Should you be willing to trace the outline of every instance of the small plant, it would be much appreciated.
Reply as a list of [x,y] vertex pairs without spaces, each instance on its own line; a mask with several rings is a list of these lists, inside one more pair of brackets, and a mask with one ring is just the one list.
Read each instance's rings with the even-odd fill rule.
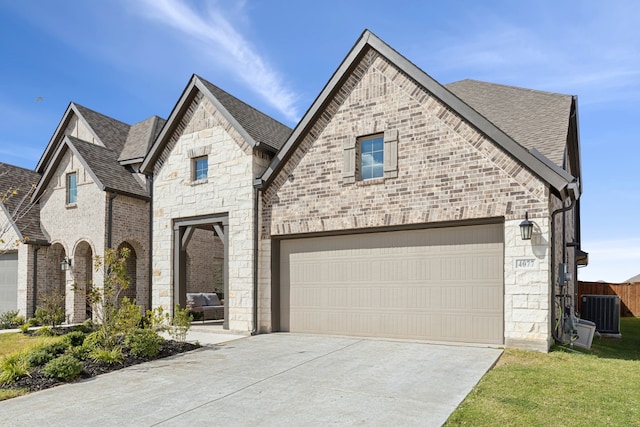
[[63,323],[65,319],[64,297],[62,295],[53,293],[44,296],[42,300],[42,304],[36,308],[34,317],[35,317],[39,324],[51,326],[53,328]]
[[193,321],[193,316],[189,314],[188,309],[181,309],[178,303],[175,307],[175,313],[173,318],[170,323],[169,332],[170,336],[175,340],[183,344],[186,340],[187,334],[191,326],[191,322]]
[[29,375],[27,358],[26,357],[26,351],[3,357],[0,361],[0,384],[8,384],[15,381],[20,378]]
[[157,356],[164,339],[151,329],[136,329],[126,336],[125,341],[125,345],[129,347],[131,354],[141,357],[148,358],[153,358]]
[[56,357],[56,355],[48,352],[40,347],[38,347],[31,350],[27,353],[26,359],[29,367],[33,368],[34,367],[42,366],[44,365]]
[[63,354],[69,346],[69,344],[63,340],[60,341],[42,345],[36,348],[42,349],[47,352],[54,355],[55,356]]
[[157,333],[164,332],[167,328],[167,322],[169,315],[165,314],[162,306],[158,306],[152,310],[147,310],[146,322],[153,331]]
[[123,363],[124,357],[121,346],[116,346],[110,349],[100,348],[96,348],[91,351],[89,356],[93,361],[97,362],[101,362],[109,364]]
[[35,334],[41,336],[50,337],[57,336],[57,334],[53,328],[49,326],[42,326],[42,327],[37,330],[36,330]]
[[33,318],[29,318],[26,323],[29,326],[27,327],[32,327],[41,326],[40,322],[34,317]]
[[51,377],[69,381],[78,376],[83,371],[83,363],[71,355],[63,355],[48,362],[44,367],[42,371],[44,375]]
[[83,346],[91,350],[105,347],[104,342],[105,344],[105,337],[102,331],[96,331],[91,333],[86,336],[83,342]]
[[94,329],[92,320],[90,319],[86,319],[82,324],[74,326],[73,329],[74,331],[78,331],[82,332],[86,334],[93,332]]
[[127,334],[139,328],[142,323],[143,318],[142,313],[142,308],[136,304],[135,300],[131,301],[129,298],[125,297],[120,301],[120,306],[115,317],[115,325],[118,332],[126,335]]
[[84,332],[78,331],[73,331],[63,336],[63,340],[67,345],[69,347],[81,346],[83,343],[86,336]]
[[26,323],[22,325],[20,325],[18,329],[24,334],[26,334],[29,330],[29,325],[30,324]]
[[24,317],[20,315],[18,310],[14,310],[12,311],[8,311],[0,314],[0,329],[13,329],[17,328],[23,324],[24,324]]
[[85,360],[89,358],[92,350],[88,347],[83,345],[81,346],[69,347],[65,353],[74,357],[79,360]]

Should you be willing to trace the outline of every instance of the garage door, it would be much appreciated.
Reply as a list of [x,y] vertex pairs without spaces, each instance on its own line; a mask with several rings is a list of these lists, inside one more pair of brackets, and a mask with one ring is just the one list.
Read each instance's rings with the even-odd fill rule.
[[283,240],[280,249],[280,329],[284,331],[311,333],[503,344],[503,225],[485,225]]
[[17,308],[17,285],[18,253],[12,253],[0,254],[0,313],[18,309]]

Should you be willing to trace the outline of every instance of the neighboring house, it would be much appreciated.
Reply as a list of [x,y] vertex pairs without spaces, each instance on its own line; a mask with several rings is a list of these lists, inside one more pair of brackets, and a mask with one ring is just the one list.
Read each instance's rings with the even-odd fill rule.
[[[129,289],[121,295],[136,299],[141,306],[150,307],[149,282],[149,214],[150,199],[144,177],[138,173],[137,168],[165,121],[157,116],[131,126],[71,102],[36,167],[36,172],[42,176],[34,192],[33,200],[39,200],[41,225],[47,236],[50,245],[40,248],[38,263],[35,268],[37,305],[48,295],[56,294],[64,295],[67,320],[77,323],[90,316],[85,294],[91,286],[102,286],[105,269],[94,269],[94,256],[104,257],[105,248],[127,248],[132,252],[127,262],[127,271],[130,281]],[[23,304],[19,308],[29,316],[33,315],[33,306]],[[33,293],[32,285],[27,285],[26,294]]]
[[33,261],[38,245],[47,244],[47,239],[40,227],[39,218],[39,205],[31,203],[32,191],[39,180],[40,175],[32,171],[0,162],[0,313],[16,310],[23,307],[33,295],[25,293],[33,279],[28,270]]
[[166,124],[144,161],[141,170],[151,177],[153,200],[153,304],[172,308],[176,303],[185,306],[187,293],[204,292],[216,292],[224,298],[224,327],[233,330],[250,331],[253,325],[254,271],[254,226],[256,207],[253,183],[265,170],[292,130],[244,103],[198,76],[194,75],[181,95]]
[[[580,158],[575,97],[467,80],[443,86],[372,34],[365,31],[302,119],[262,177],[259,282],[259,330],[284,331],[502,345],[547,351],[554,339],[555,303],[571,306],[575,285],[575,255],[579,240]],[[561,261],[573,275],[565,287],[553,287]],[[519,227],[527,215],[534,224],[533,239],[521,240]]]

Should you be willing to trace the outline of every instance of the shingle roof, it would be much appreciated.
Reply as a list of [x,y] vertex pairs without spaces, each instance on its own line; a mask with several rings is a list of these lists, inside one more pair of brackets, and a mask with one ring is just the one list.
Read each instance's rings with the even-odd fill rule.
[[112,150],[71,137],[67,135],[68,140],[75,148],[97,180],[99,185],[102,184],[102,190],[110,190],[131,195],[147,197],[147,192],[137,180],[132,173],[118,163],[117,158],[117,154]]
[[118,159],[120,161],[125,161],[135,159],[140,159],[144,157],[162,128],[166,121],[158,116],[153,116],[145,120],[135,124],[130,127],[124,147]]
[[512,138],[516,142],[528,149],[534,148],[558,166],[563,167],[564,154],[566,149],[572,100],[573,96],[471,80],[463,80],[443,85],[449,90]]
[[256,142],[265,144],[277,151],[283,146],[288,137],[291,133],[292,129],[233,96],[206,80],[198,76],[198,77],[209,91],[238,122]]
[[72,103],[103,143],[106,147],[118,153],[122,152],[128,137],[130,126],[127,124],[97,112],[75,103]]
[[15,223],[22,236],[30,241],[46,241],[48,240],[41,229],[40,224],[40,208],[38,203],[31,205],[31,197],[25,197],[39,181],[40,175],[34,171],[3,163],[0,163],[0,192],[3,193],[8,190],[19,190],[18,194],[7,199],[4,204],[9,214],[15,217]]
[[631,283],[636,283],[640,282],[640,274],[637,275],[632,277],[627,280],[626,282]]

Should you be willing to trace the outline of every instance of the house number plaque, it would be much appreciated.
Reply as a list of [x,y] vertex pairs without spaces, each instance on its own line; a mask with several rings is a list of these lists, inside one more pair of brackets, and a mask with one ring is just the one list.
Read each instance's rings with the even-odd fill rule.
[[516,259],[515,262],[515,269],[518,270],[526,270],[535,269],[537,268],[537,264],[535,259]]

